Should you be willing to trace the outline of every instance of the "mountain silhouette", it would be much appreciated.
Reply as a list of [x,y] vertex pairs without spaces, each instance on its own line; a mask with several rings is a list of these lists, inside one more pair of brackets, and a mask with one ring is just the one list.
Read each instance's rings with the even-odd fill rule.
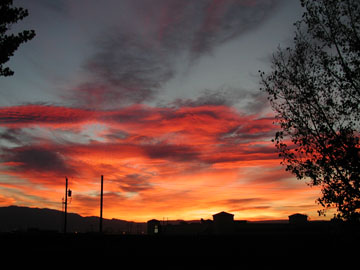
[[[51,209],[43,208],[45,209],[14,206],[10,206],[6,207],[0,207],[0,232],[25,231],[47,231],[60,232],[63,230],[64,220],[64,213],[60,211]],[[116,219],[103,219],[103,231],[110,233],[141,234],[146,233],[146,223],[139,223]],[[74,213],[68,213],[67,220],[67,232],[99,232],[99,217],[89,216],[91,217],[84,217]]]

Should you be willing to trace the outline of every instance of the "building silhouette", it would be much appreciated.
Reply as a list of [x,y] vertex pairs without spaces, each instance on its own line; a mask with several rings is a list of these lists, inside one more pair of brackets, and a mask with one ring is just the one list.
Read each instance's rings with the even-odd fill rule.
[[166,224],[162,224],[159,220],[154,219],[147,221],[147,235],[155,235],[159,234],[168,235],[190,235],[199,234],[203,235],[216,234],[230,234],[234,233],[235,229],[235,224],[243,224],[247,222],[245,221],[234,222],[234,215],[229,213],[221,212],[213,215],[213,220],[205,220],[203,219],[199,222],[188,222],[182,221],[175,224],[170,223]]
[[310,222],[307,215],[298,213],[290,215],[288,220],[259,221],[249,222],[245,220],[234,220],[234,214],[228,213],[223,211],[212,215],[213,219],[202,219],[198,221],[192,221],[188,222],[184,221],[167,221],[166,223],[155,219],[149,220],[147,223],[147,234],[150,235],[223,235],[255,233],[263,233],[267,234],[278,233],[287,233],[292,232],[295,230],[321,230],[335,225],[327,221],[314,221]]
[[150,235],[154,235],[161,234],[162,232],[162,227],[160,221],[155,219],[154,219],[147,221],[147,234]]
[[290,215],[289,218],[289,224],[297,224],[295,225],[302,224],[306,224],[308,221],[308,216],[303,214],[297,213],[296,214]]
[[213,215],[213,233],[216,234],[229,234],[233,233],[235,228],[234,219],[234,215],[223,211],[219,213]]

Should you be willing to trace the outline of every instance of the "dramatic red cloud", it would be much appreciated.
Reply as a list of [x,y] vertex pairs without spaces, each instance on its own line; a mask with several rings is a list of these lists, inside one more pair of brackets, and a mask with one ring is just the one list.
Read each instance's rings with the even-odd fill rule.
[[70,126],[71,124],[76,125],[80,123],[89,122],[93,119],[94,112],[87,110],[83,110],[79,109],[56,106],[34,105],[25,105],[21,106],[4,107],[0,108],[0,120],[1,126],[14,127],[19,127],[31,126],[35,125],[60,127],[61,126]]
[[316,207],[314,203],[319,191],[310,188],[283,171],[271,140],[275,131],[272,116],[244,115],[232,108],[226,106],[168,107],[152,107],[136,105],[116,110],[88,110],[55,106],[33,105],[0,108],[1,171],[0,188],[0,205],[14,204],[61,209],[61,201],[64,191],[64,178],[68,177],[73,196],[69,210],[85,215],[98,215],[100,174],[105,176],[104,217],[143,221],[151,218],[188,219],[207,218],[216,211],[232,211],[238,219],[284,218],[295,212],[304,212],[315,217]]

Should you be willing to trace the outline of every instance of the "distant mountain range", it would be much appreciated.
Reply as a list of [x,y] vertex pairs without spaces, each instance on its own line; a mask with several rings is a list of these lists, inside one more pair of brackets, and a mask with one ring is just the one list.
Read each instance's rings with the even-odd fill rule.
[[[55,231],[62,232],[64,225],[64,213],[58,210],[34,208],[14,206],[10,206],[6,207],[0,207],[0,232],[23,231],[30,231],[34,232],[39,231]],[[146,233],[146,223],[139,223],[116,219],[103,219],[103,232],[114,233],[137,234]],[[83,217],[77,214],[72,213],[68,213],[67,220],[67,232],[99,232],[99,217]]]

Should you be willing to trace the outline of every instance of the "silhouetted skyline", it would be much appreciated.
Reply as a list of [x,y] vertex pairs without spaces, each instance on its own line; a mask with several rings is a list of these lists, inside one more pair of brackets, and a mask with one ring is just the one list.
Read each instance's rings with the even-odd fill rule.
[[228,235],[246,232],[247,227],[259,226],[255,224],[270,224],[270,230],[278,225],[282,229],[288,228],[281,225],[288,224],[303,225],[308,223],[307,216],[299,213],[294,214],[283,220],[270,220],[259,222],[250,222],[246,220],[235,219],[233,213],[221,212],[212,214],[212,219],[188,220],[151,219],[145,222],[135,222],[130,220],[112,219],[103,219],[103,230],[99,231],[100,216],[84,216],[74,213],[67,213],[67,228],[65,232],[64,227],[64,211],[60,211],[52,209],[46,209],[12,206],[7,207],[0,207],[0,233],[32,233],[36,232],[51,233],[93,233],[142,235],[185,235]]

